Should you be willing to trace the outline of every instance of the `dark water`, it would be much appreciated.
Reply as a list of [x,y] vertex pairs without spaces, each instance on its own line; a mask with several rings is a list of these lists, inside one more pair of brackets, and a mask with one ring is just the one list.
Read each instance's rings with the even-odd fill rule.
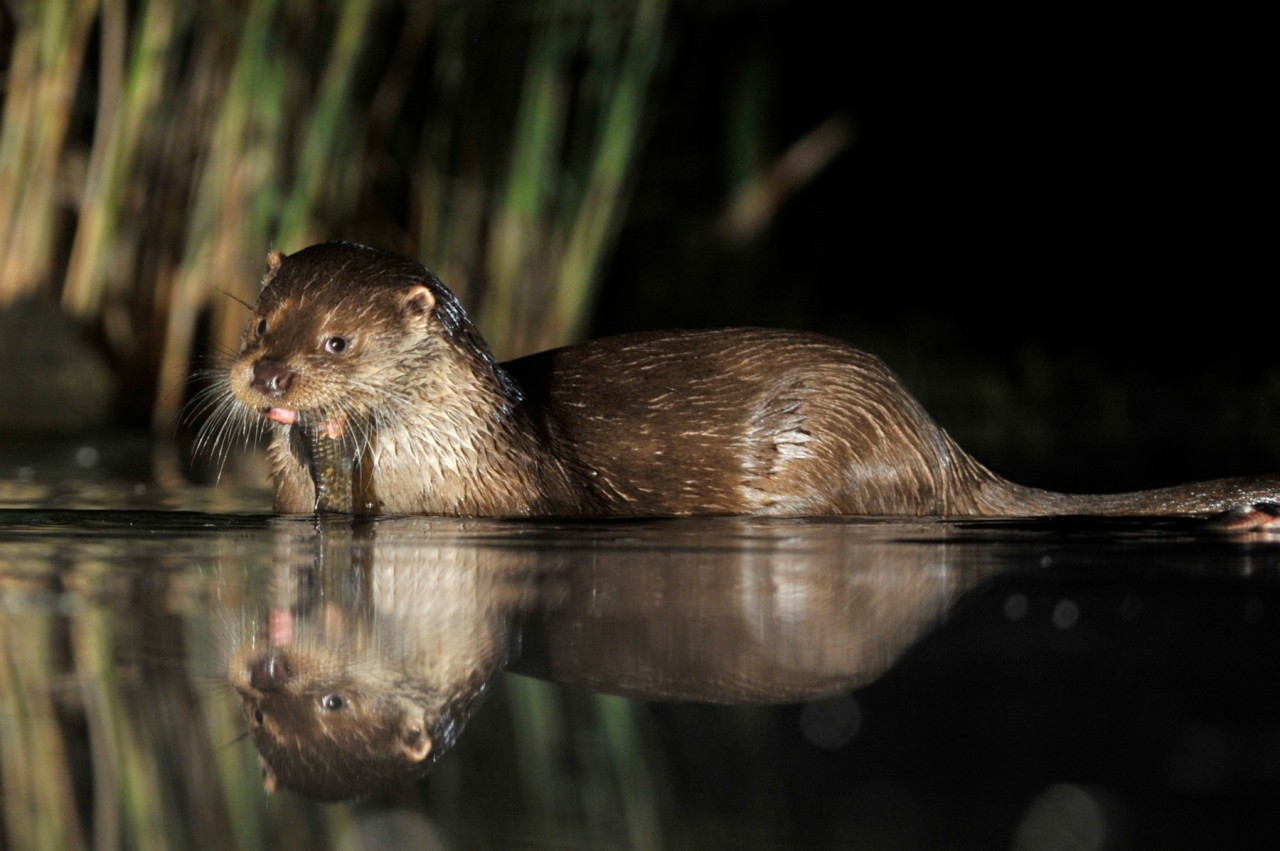
[[[454,521],[402,517],[362,523],[271,518],[241,511],[265,504],[258,496],[102,485],[59,487],[0,483],[0,815],[7,847],[137,846],[547,848],[1177,848],[1273,847],[1280,790],[1280,551],[1274,538],[1214,534],[1195,522],[1071,520],[999,523],[707,519],[583,523]],[[283,788],[268,797],[249,730],[255,708],[288,739],[274,754],[276,783],[330,791],[382,782],[359,759],[389,744],[392,767],[431,767],[424,781],[377,792],[359,803],[321,804]],[[405,717],[425,722],[431,742],[406,737]],[[253,693],[246,710],[231,681]],[[341,708],[317,708],[337,694]]]

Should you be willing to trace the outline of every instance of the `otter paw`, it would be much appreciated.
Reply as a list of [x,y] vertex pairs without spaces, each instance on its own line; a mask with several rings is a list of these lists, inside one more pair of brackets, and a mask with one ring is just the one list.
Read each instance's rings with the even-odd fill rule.
[[1256,531],[1260,530],[1273,531],[1280,531],[1280,504],[1269,502],[1262,502],[1249,505],[1235,506],[1209,518],[1208,522],[1217,529],[1227,532]]

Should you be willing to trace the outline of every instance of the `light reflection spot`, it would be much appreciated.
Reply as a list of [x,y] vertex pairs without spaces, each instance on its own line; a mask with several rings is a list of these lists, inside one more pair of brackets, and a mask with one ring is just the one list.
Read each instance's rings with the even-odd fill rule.
[[91,469],[97,466],[99,461],[99,452],[95,447],[86,445],[78,448],[75,453],[75,461],[76,465],[83,469]]
[[1003,611],[1006,618],[1012,621],[1019,621],[1024,619],[1027,615],[1029,611],[1029,599],[1024,595],[1020,593],[1015,593],[1008,596],[1004,602]]
[[1105,848],[1114,831],[1109,829],[1109,819],[1106,809],[1096,793],[1087,788],[1070,784],[1058,784],[1045,789],[1030,803],[1014,831],[1011,846],[1016,851],[1045,851],[1061,849],[1078,849],[1082,851]]
[[1065,599],[1058,602],[1052,613],[1052,624],[1059,629],[1068,629],[1072,627],[1078,622],[1080,613],[1079,606],[1074,600]]

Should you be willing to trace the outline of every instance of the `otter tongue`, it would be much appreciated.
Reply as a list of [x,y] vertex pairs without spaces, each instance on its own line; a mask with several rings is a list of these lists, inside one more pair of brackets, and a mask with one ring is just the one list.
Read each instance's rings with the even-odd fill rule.
[[289,409],[271,407],[262,412],[266,418],[285,425],[291,425],[297,420],[298,416],[296,411]]
[[268,639],[272,647],[279,647],[291,645],[295,637],[295,621],[292,611],[286,608],[277,608],[270,611],[268,619]]
[[353,485],[355,458],[354,446],[347,433],[345,421],[341,419],[317,419],[306,417],[299,422],[299,429],[306,448],[316,497],[315,506],[316,513],[354,513]]

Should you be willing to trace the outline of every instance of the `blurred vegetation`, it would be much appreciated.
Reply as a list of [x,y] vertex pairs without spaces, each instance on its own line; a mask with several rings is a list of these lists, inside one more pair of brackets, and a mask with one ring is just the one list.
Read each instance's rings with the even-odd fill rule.
[[326,238],[353,239],[424,258],[477,312],[497,351],[507,354],[562,343],[582,331],[604,253],[614,239],[644,127],[648,94],[662,48],[666,0],[620,2],[445,0],[437,3],[275,0],[198,4],[167,0],[19,0],[9,4],[0,43],[5,79],[0,159],[0,305],[31,295],[60,299],[64,309],[93,328],[131,387],[128,401],[164,430],[173,426],[193,359],[234,351],[269,248],[292,251]]

